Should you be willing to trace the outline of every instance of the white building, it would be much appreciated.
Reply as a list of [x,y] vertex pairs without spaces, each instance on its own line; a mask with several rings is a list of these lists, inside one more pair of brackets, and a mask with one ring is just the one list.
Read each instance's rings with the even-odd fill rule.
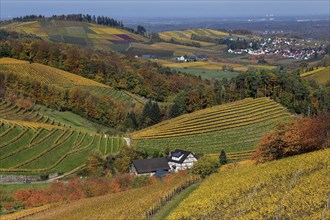
[[193,164],[197,161],[196,157],[189,151],[180,150],[176,149],[175,151],[170,152],[169,156],[168,157],[168,164],[173,171],[184,170],[188,168],[192,168]]

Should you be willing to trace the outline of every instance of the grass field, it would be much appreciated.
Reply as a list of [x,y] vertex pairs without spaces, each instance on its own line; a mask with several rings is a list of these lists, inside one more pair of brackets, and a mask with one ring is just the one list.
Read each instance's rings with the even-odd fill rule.
[[[113,136],[103,136],[99,134],[92,134],[77,130],[54,126],[49,128],[50,125],[39,123],[39,128],[34,122],[1,120],[0,123],[0,137],[1,141],[0,148],[0,173],[30,174],[63,173],[76,169],[84,164],[90,152],[97,150],[104,154],[116,154],[124,142],[123,137]],[[33,124],[33,129],[29,126],[29,122]]]
[[189,150],[196,153],[218,154],[224,148],[231,159],[244,159],[250,156],[259,140],[261,139],[264,133],[272,130],[277,121],[289,119],[290,115],[286,109],[277,103],[267,98],[259,98],[257,99],[247,99],[214,107],[188,114],[180,116],[174,119],[168,120],[151,127],[136,132],[132,134],[133,143],[139,149],[148,151],[151,153],[156,150],[160,151],[169,146],[172,150],[176,148]]
[[191,193],[195,190],[200,186],[200,183],[198,183],[191,186],[190,186],[181,192],[173,198],[151,219],[154,220],[161,220],[166,219],[169,215],[184,199],[188,197],[190,193]]
[[330,150],[328,149],[266,163],[265,164],[255,165],[240,164],[236,165],[232,164],[222,167],[219,172],[210,176],[201,184],[199,188],[190,194],[171,214],[168,219],[219,219],[219,215],[223,219],[314,219],[329,219],[330,215],[330,209],[326,209],[329,202],[330,164]]
[[307,79],[312,79],[316,81],[317,83],[322,84],[327,84],[325,83],[330,82],[330,66],[326,67],[321,67],[317,69],[301,74],[301,76]]
[[[167,60],[157,60],[156,62],[166,67],[168,67],[185,72],[191,73],[195,75],[199,75],[203,78],[221,78],[225,77],[229,78],[237,76],[238,72],[246,72],[249,68],[256,69],[272,70],[276,68],[276,66],[266,65],[258,65],[238,63],[224,62],[205,61],[189,62],[175,62]],[[233,70],[232,72],[228,71],[223,71],[224,66],[226,68],[232,68]],[[203,74],[203,70],[204,72],[206,74]]]
[[10,195],[11,195],[17,191],[19,190],[26,189],[43,189],[48,187],[50,185],[48,184],[1,184],[1,189]]
[[51,21],[44,21],[22,22],[15,22],[7,24],[0,26],[0,29],[5,29],[15,31],[24,32],[30,34],[34,34],[46,40],[49,40],[57,42],[61,42],[86,46],[97,48],[108,48],[117,49],[111,45],[119,44],[123,45],[127,48],[130,41],[144,41],[147,39],[142,36],[134,34],[125,30],[121,29],[103,26],[84,22],[74,21],[63,21],[53,20]]
[[131,106],[137,104],[142,104],[146,101],[141,98],[126,91],[118,90],[111,87],[83,77],[58,69],[37,63],[33,63],[29,64],[28,62],[9,58],[0,58],[0,70],[8,74],[14,74],[23,77],[30,77],[35,79],[48,85],[52,85],[52,84],[66,88],[77,88],[91,92],[97,95],[102,97],[107,96],[114,100],[121,102],[127,106]]
[[171,68],[171,69],[182,72],[187,73],[193,74],[194,75],[199,76],[203,79],[220,79],[225,78],[229,79],[235,77],[239,74],[238,72],[234,72],[221,70],[203,69],[195,68]]

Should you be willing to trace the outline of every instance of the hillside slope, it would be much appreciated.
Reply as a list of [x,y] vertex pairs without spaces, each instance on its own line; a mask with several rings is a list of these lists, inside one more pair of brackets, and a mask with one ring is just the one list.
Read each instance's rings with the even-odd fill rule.
[[122,45],[123,49],[127,48],[130,42],[143,41],[146,39],[143,36],[137,35],[122,29],[104,26],[90,23],[75,21],[53,20],[51,21],[41,21],[19,22],[13,22],[0,26],[0,29],[4,29],[14,31],[23,32],[29,34],[34,34],[46,40],[57,42],[61,42],[86,46],[97,48],[111,48],[116,49],[116,45]]
[[270,131],[278,120],[286,119],[291,116],[286,109],[279,104],[267,98],[263,98],[253,99],[249,98],[243,100],[213,107],[198,111],[165,121],[154,126],[142,130],[132,134],[132,138],[138,149],[146,150],[150,152],[154,150],[160,151],[168,147],[172,149],[176,148],[190,150],[196,153],[219,153],[221,149],[225,149],[227,153],[233,153],[244,152],[244,156],[248,156],[254,148],[256,144],[262,137],[265,132]]
[[106,136],[99,134],[92,134],[73,129],[71,129],[61,126],[35,122],[8,120],[0,119],[0,173],[18,174],[22,173],[27,174],[38,174],[61,173],[68,172],[84,165],[90,152],[98,150],[103,154],[115,153],[119,151],[120,147],[125,141],[119,136]]
[[141,98],[126,91],[121,90],[117,90],[111,87],[83,77],[58,69],[44,65],[36,63],[30,63],[26,61],[19,60],[10,58],[0,58],[0,71],[7,74],[14,74],[23,77],[30,77],[48,85],[56,85],[65,88],[78,88],[82,90],[86,90],[96,95],[101,96],[109,96],[113,100],[121,102],[125,105],[143,104],[144,100]]
[[219,215],[223,219],[329,219],[330,215],[330,210],[327,205],[330,201],[329,194],[330,184],[330,150],[328,149],[266,163],[260,165],[240,166],[236,167],[228,165],[219,171],[221,172],[212,175],[195,191],[177,207],[177,208],[169,217],[169,219],[219,219]]

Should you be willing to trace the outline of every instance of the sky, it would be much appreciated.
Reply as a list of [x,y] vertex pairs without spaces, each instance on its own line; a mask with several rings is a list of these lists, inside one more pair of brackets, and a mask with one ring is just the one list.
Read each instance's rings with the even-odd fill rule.
[[255,17],[268,15],[281,16],[312,16],[325,15],[329,17],[330,5],[329,0],[271,0],[226,0],[208,0],[204,1],[198,0],[146,0],[144,1],[136,0],[47,0],[0,0],[1,11],[0,18],[3,19],[31,14],[40,14],[48,16],[56,14],[62,14],[79,13],[97,15],[104,15],[115,18],[151,18],[155,17],[160,18],[196,18],[201,17],[205,18],[210,17]]

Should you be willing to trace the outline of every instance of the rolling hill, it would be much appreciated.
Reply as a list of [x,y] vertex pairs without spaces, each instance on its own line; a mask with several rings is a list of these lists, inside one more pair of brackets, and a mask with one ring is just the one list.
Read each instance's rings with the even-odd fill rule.
[[204,28],[199,28],[197,29],[192,29],[176,31],[168,31],[159,33],[160,38],[166,41],[170,41],[172,39],[182,43],[198,43],[203,47],[213,46],[216,44],[198,40],[192,40],[193,36],[200,36],[209,38],[214,39],[224,38],[233,36],[234,37],[242,37],[238,35],[232,35],[226,32]]
[[225,166],[217,173],[210,176],[187,198],[172,212],[168,219],[219,219],[219,215],[223,219],[327,219],[330,215],[330,209],[326,208],[329,203],[330,163],[330,150],[328,149],[266,163],[261,165],[239,164],[235,166],[232,164]]
[[316,81],[317,83],[321,84],[325,84],[330,81],[330,66],[326,67],[321,67],[317,69],[301,74],[301,76],[307,79],[311,79]]
[[172,149],[178,148],[188,150],[197,153],[201,153],[214,154],[219,153],[221,149],[225,149],[231,159],[241,159],[248,158],[253,151],[255,146],[262,137],[264,133],[270,131],[274,126],[278,120],[284,120],[290,117],[289,113],[284,107],[268,98],[261,98],[253,99],[249,98],[243,100],[213,107],[180,116],[176,118],[162,122],[153,126],[136,132],[132,134],[133,143],[141,150],[145,150],[150,153],[154,151],[161,151],[168,147]]
[[4,29],[14,31],[23,32],[29,34],[34,34],[46,40],[57,42],[61,42],[97,48],[109,48],[117,50],[125,50],[128,46],[130,42],[143,41],[147,40],[143,36],[137,35],[122,29],[110,27],[89,23],[77,21],[52,20],[50,21],[40,21],[20,22],[16,22],[6,23],[0,26],[0,29]]
[[101,96],[109,96],[113,100],[121,102],[125,105],[129,106],[137,104],[140,105],[144,104],[145,101],[141,98],[126,91],[121,90],[117,90],[111,87],[83,77],[58,69],[44,65],[36,63],[30,63],[26,61],[23,61],[10,58],[0,58],[0,70],[8,74],[14,74],[23,77],[31,77],[35,79],[48,85],[52,85],[53,84],[65,88],[78,88],[82,90],[86,90],[96,95]]
[[123,138],[116,136],[103,135],[94,133],[94,134],[89,133],[74,129],[67,128],[67,127],[36,122],[10,120],[0,119],[0,136],[1,140],[0,149],[0,173],[11,174],[38,174],[61,173],[68,172],[83,167],[90,152],[98,150],[105,155],[111,153],[117,153],[124,142]]

